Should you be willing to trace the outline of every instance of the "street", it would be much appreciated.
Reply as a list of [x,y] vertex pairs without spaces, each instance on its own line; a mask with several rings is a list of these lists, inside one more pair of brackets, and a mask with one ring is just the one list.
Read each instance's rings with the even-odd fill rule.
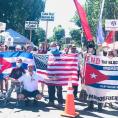
[[[32,102],[27,106],[16,107],[15,104],[15,99],[12,99],[10,103],[6,106],[3,106],[3,101],[0,102],[1,106],[0,104],[0,118],[30,118],[28,117],[33,118],[64,118],[61,115],[61,114],[64,110],[65,106],[61,107],[61,108],[56,105],[53,107],[51,107],[47,105],[48,101],[48,100],[46,97],[44,100],[44,97],[41,101],[40,100],[36,106],[33,106]],[[95,105],[95,110],[91,111],[87,111],[86,109],[87,105],[87,103],[84,103],[77,100],[75,100],[75,105],[76,111],[80,113],[80,115],[76,117],[79,118],[96,118],[94,117],[99,118],[117,118],[118,114],[118,108],[117,110],[106,107],[107,108],[103,108],[103,111],[101,113],[97,111],[97,105]],[[64,99],[66,96],[66,90],[63,91]],[[47,90],[45,90],[44,95],[47,96]],[[15,95],[15,93],[13,93],[12,97],[16,96]],[[55,103],[57,104],[56,100]]]

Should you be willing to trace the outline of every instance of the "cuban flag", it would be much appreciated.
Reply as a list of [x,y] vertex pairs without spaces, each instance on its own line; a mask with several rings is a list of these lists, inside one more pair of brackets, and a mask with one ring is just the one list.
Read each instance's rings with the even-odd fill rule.
[[[104,81],[104,80],[108,80],[108,76],[104,74],[103,74],[104,72],[103,73],[102,72],[100,72],[100,70],[97,69],[103,68],[99,66],[93,65],[93,64],[86,64],[85,83],[86,85],[92,86],[92,85],[95,85],[97,83]],[[102,71],[102,70],[101,71]]]
[[24,69],[27,69],[27,66],[29,63],[34,65],[35,64],[33,59],[33,55],[30,53],[19,51],[15,51],[17,52],[0,52],[0,79],[4,78],[9,75],[12,69],[16,67],[16,62],[17,58],[18,58],[22,59],[23,65],[22,65]]
[[112,58],[112,59],[108,57],[96,56],[90,55],[92,56],[88,56],[86,61],[85,76],[85,88],[87,92],[88,96],[88,99],[91,100],[101,102],[105,102],[105,101],[109,102],[118,101],[117,97],[118,97],[118,66],[118,57],[116,57]]

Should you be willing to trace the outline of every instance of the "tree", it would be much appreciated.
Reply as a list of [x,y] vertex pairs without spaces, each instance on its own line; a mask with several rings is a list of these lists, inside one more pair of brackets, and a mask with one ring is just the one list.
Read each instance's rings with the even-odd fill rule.
[[69,33],[72,39],[79,44],[81,43],[81,33],[79,29],[72,29],[72,31],[71,29]]
[[24,28],[25,22],[25,21],[29,20],[27,21],[34,20],[38,20],[40,17],[41,13],[44,9],[44,1],[42,0],[0,0],[0,21],[3,22],[7,23],[7,28],[11,28],[22,34],[28,33],[27,32]]
[[75,14],[72,19],[71,21],[75,23],[78,27],[81,27],[81,24],[80,19],[77,12],[75,12]]
[[53,37],[57,42],[61,42],[65,35],[65,31],[62,27],[61,25],[56,26],[58,27],[54,27],[53,32]]
[[[86,4],[84,5],[86,6],[83,6],[86,12],[88,21],[89,24],[93,35],[95,36],[96,34],[95,35],[96,31],[96,28],[98,20],[99,15],[99,11],[100,3],[99,5],[100,1],[98,0],[93,0],[95,1],[91,0],[87,0]],[[73,21],[77,26],[81,27],[81,23],[78,13],[76,12],[72,20],[73,20]]]
[[[88,10],[87,10],[88,12],[87,13],[89,21],[92,31],[94,35],[95,36],[96,36],[96,32],[98,21],[98,20],[100,13],[100,7],[102,2],[100,0],[96,0],[92,1],[93,0],[88,0],[87,2],[88,6]],[[107,31],[105,31],[105,19],[117,19],[118,17],[118,0],[105,0],[104,8],[103,10],[102,25],[104,32],[104,34],[107,34]]]
[[[86,0],[86,3],[84,7],[85,7],[85,10],[87,14],[87,18],[92,32],[93,36],[96,37],[96,33],[98,21],[100,13],[100,8],[102,1],[103,0]],[[103,11],[103,18],[102,16],[103,20],[102,21],[103,29],[106,35],[105,26],[105,19],[117,19],[118,17],[118,0],[105,0],[105,3]],[[72,20],[73,20],[73,21],[76,25],[80,27],[81,25],[80,19],[76,11],[75,15]]]
[[35,30],[33,34],[34,34],[33,41],[34,44],[37,45],[41,42],[44,42],[45,40],[46,34],[44,29],[39,27],[39,28]]
[[49,36],[48,42],[50,43],[51,42],[55,42],[56,41],[52,35],[50,38]]

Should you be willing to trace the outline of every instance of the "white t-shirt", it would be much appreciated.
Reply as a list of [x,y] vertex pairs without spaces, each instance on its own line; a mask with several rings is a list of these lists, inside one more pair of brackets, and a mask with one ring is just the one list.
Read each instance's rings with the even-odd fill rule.
[[44,79],[35,72],[34,71],[32,77],[29,73],[28,71],[27,73],[22,76],[18,79],[19,82],[23,82],[24,88],[26,90],[30,92],[32,92],[36,90],[38,90],[38,82],[39,80],[43,80]]

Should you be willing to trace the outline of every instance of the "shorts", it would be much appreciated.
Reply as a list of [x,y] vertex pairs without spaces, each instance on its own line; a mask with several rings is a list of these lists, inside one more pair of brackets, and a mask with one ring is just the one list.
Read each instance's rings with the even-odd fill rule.
[[22,90],[21,94],[22,94],[27,98],[28,97],[32,97],[36,98],[36,94],[37,95],[41,93],[37,90],[36,90],[32,92],[30,92],[26,90]]

